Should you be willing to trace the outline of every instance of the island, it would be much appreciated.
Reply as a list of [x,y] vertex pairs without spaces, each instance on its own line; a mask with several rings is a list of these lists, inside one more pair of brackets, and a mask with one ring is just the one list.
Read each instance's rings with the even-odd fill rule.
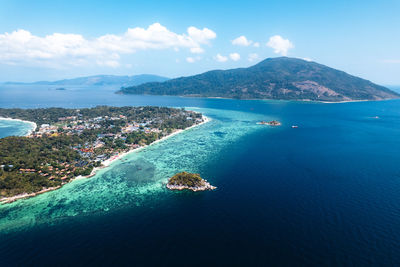
[[141,107],[119,107],[100,106],[92,108],[73,109],[55,108],[31,109],[0,109],[0,118],[10,118],[32,122],[34,130],[26,136],[11,136],[0,139],[0,202],[11,202],[17,199],[31,196],[56,189],[78,177],[88,177],[94,175],[97,169],[108,166],[111,162],[136,149],[146,146],[184,130],[207,122],[208,118],[199,113],[181,108],[153,107],[149,106]]
[[280,126],[281,124],[281,122],[274,120],[268,122],[264,121],[258,122],[257,124],[265,125],[276,126]]
[[210,183],[200,177],[200,175],[195,173],[181,172],[180,172],[169,178],[166,187],[171,190],[185,190],[185,189],[193,191],[199,191],[212,190],[216,189],[216,187],[211,185]]
[[190,97],[202,97],[246,99],[270,99],[289,100],[335,102],[370,100],[378,100],[399,98],[399,94],[385,87],[372,83],[372,82],[314,62],[297,58],[279,57],[275,58],[268,58],[250,67],[224,70],[214,70],[192,76],[175,78],[162,82],[153,82],[122,88],[119,93],[126,94],[176,95]]
[[118,88],[125,86],[132,86],[139,85],[144,83],[153,82],[163,82],[169,79],[169,78],[161,76],[149,74],[140,74],[138,75],[127,76],[109,75],[99,75],[79,77],[74,78],[70,79],[66,79],[53,81],[40,81],[24,83],[18,82],[7,82],[7,84],[16,85],[35,85],[33,86],[41,85],[60,86],[58,87],[71,86],[112,86]]

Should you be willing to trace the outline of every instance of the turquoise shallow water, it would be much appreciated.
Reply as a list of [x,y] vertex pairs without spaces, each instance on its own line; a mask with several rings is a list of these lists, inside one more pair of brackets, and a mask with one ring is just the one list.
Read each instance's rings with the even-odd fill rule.
[[[156,105],[186,107],[203,112],[212,118],[211,122],[178,135],[126,157],[126,161],[118,161],[109,168],[101,170],[94,178],[74,181],[59,190],[0,207],[0,265],[41,265],[45,264],[72,265],[188,265],[256,265],[319,266],[323,265],[358,266],[398,266],[400,262],[400,101],[390,101],[336,104],[304,103],[281,101],[252,101],[144,96],[120,96],[106,90],[49,91],[46,87],[25,98],[33,88],[23,88],[13,91],[0,89],[0,106],[42,107],[51,106],[78,107],[102,104],[115,105]],[[198,172],[219,189],[211,192],[172,192],[165,189],[164,183],[169,176],[182,170]],[[277,119],[284,124],[275,128],[255,124],[258,120]],[[290,125],[300,125],[296,130]]]
[[[43,223],[53,223],[59,219],[96,212],[106,212],[114,209],[132,205],[140,206],[144,204],[147,198],[154,195],[169,193],[165,186],[167,178],[180,171],[199,172],[207,167],[207,163],[219,160],[219,153],[230,144],[234,144],[244,135],[268,127],[255,124],[266,117],[261,115],[235,111],[195,108],[190,109],[201,112],[212,118],[210,122],[186,131],[139,151],[129,154],[122,159],[115,162],[107,168],[100,170],[93,178],[76,180],[60,189],[31,198],[0,206],[0,231],[10,231],[23,227],[32,226]],[[213,177],[203,177],[213,183]]]
[[2,138],[8,136],[22,136],[28,134],[32,128],[31,124],[19,121],[10,120],[6,120],[0,119],[0,138]]

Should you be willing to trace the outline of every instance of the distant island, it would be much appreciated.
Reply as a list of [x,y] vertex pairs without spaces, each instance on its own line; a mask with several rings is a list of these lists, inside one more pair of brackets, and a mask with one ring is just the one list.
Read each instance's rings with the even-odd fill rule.
[[265,125],[276,126],[280,126],[281,124],[281,122],[274,120],[268,122],[264,121],[258,122],[257,124]]
[[55,108],[33,109],[0,109],[0,117],[16,119],[32,122],[34,126],[33,130],[27,137],[11,136],[0,139],[0,202],[11,202],[19,198],[23,198],[56,189],[79,176],[93,176],[97,168],[108,166],[113,161],[118,159],[125,154],[135,149],[140,148],[189,128],[206,122],[207,118],[199,113],[182,109],[162,107],[117,107],[100,106],[93,108],[73,109]]
[[134,86],[150,82],[163,82],[169,79],[168,78],[156,75],[146,74],[141,74],[139,75],[126,76],[108,75],[100,75],[81,77],[76,78],[53,81],[41,81],[30,83],[11,82],[7,82],[4,84],[15,85],[13,84],[34,85],[38,85],[71,86],[114,86],[118,88],[126,86]]
[[276,58],[269,58],[251,67],[226,70],[216,70],[193,76],[177,78],[162,82],[154,82],[123,88],[117,93],[126,94],[170,95],[196,97],[216,97],[246,99],[272,99],[314,101],[326,101],[333,102],[363,100],[380,100],[398,98],[400,95],[382,86],[377,85],[367,80],[356,77],[343,72],[317,63],[295,58],[280,57]]
[[185,189],[193,191],[199,191],[212,190],[216,189],[216,187],[212,185],[205,180],[201,178],[199,174],[184,172],[180,172],[168,179],[167,188],[171,190],[185,190]]

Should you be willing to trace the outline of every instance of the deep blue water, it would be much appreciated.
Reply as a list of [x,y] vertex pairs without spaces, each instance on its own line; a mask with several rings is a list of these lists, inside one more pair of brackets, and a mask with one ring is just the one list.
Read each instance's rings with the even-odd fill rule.
[[[176,162],[198,155],[173,150],[182,148],[184,142],[195,142],[189,137],[198,134],[204,144],[196,143],[196,151],[209,140],[214,142],[220,138],[221,145],[204,158],[192,161],[201,175],[218,187],[217,191],[197,193],[176,193],[162,190],[147,194],[139,202],[128,197],[115,196],[116,201],[109,210],[84,212],[58,214],[54,221],[36,214],[36,221],[11,231],[0,231],[0,265],[71,265],[75,264],[108,265],[289,265],[355,265],[359,266],[378,265],[398,266],[400,260],[400,101],[365,102],[337,104],[306,103],[279,101],[249,101],[150,96],[122,96],[113,94],[110,88],[79,89],[60,91],[29,87],[0,88],[0,107],[44,107],[48,106],[81,107],[101,104],[114,105],[156,105],[198,107],[214,120],[209,125],[144,153],[150,163],[157,153],[177,154]],[[277,128],[253,126],[258,118],[279,119],[284,124]],[[11,221],[25,203],[0,209],[0,215]],[[115,166],[114,172],[125,170],[132,188],[136,186],[138,177],[132,178],[127,174],[133,170],[129,164]],[[78,206],[79,201],[66,201],[53,204],[51,215],[57,214],[57,209],[64,212],[69,204]],[[82,190],[82,197],[88,202],[96,198]],[[95,179],[114,179],[112,167],[108,174]],[[35,205],[35,200],[27,200],[26,205]],[[232,138],[236,130],[244,133]],[[81,186],[70,184],[71,190]],[[296,130],[290,125],[300,125]]]

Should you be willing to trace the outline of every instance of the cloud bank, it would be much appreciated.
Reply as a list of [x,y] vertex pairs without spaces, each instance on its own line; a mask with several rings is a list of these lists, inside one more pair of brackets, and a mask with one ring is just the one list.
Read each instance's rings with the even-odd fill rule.
[[33,35],[31,32],[21,29],[8,33],[0,34],[0,60],[3,64],[18,65],[28,65],[54,67],[60,65],[70,65],[95,64],[100,66],[117,67],[120,65],[120,59],[122,54],[132,54],[140,50],[187,49],[192,53],[197,54],[204,52],[203,45],[209,45],[211,40],[216,39],[216,33],[208,28],[200,29],[192,26],[188,28],[186,33],[180,34],[171,31],[159,23],[155,23],[145,28],[140,27],[130,28],[124,33],[120,35],[112,34],[108,34],[92,39],[88,39],[79,34],[71,34],[55,33],[42,37]]

